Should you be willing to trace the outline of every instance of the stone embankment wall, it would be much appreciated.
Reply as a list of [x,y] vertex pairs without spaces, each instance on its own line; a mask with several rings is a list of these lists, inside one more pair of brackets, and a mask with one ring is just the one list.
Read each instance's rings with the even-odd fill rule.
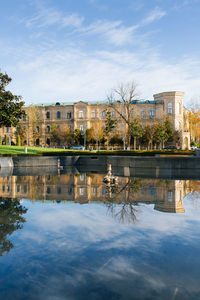
[[187,169],[200,170],[200,157],[134,157],[128,156],[130,157],[124,156],[92,156],[88,157],[84,156],[80,156],[75,164],[78,165],[93,166],[95,169],[95,166],[100,165],[100,166],[110,164],[114,167],[119,167],[142,168],[154,168],[158,167],[164,169],[169,169],[173,168],[182,169]]

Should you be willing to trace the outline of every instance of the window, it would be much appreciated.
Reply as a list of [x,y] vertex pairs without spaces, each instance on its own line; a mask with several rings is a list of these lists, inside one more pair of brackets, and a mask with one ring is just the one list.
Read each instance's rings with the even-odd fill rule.
[[51,193],[51,188],[49,187],[48,186],[46,191],[48,195],[49,194]]
[[84,126],[82,125],[80,125],[80,131],[83,131],[84,130]]
[[106,194],[106,192],[105,188],[102,188],[101,190],[101,194],[104,195]]
[[50,112],[48,112],[50,111],[46,112],[46,118],[49,119],[50,119]]
[[36,132],[39,133],[39,126],[36,127]]
[[67,112],[67,119],[71,119],[71,112]]
[[172,190],[168,190],[168,202],[172,202],[173,198],[173,191]]
[[83,118],[83,111],[79,111],[79,118]]
[[94,187],[92,187],[92,194],[95,195],[96,195],[96,188]]
[[104,118],[105,118],[105,111],[103,109],[101,112],[101,117]]
[[9,127],[7,127],[6,130],[7,133],[9,133]]
[[95,111],[92,111],[91,114],[91,118],[95,118]]
[[57,111],[57,119],[60,119],[61,117],[61,112],[59,111]]
[[50,128],[49,124],[46,128],[46,132],[49,133],[50,132]]
[[155,191],[154,187],[150,187],[150,196],[154,196],[155,195]]
[[79,190],[80,195],[84,195],[84,188],[80,187]]
[[20,185],[17,185],[17,193],[21,192],[20,191]]
[[68,194],[71,195],[72,193],[72,188],[70,186],[68,189]]
[[57,187],[57,194],[61,194],[61,187]]
[[2,192],[5,192],[5,186],[3,184],[2,188]]
[[40,142],[40,140],[38,139],[36,139],[36,146],[39,146]]
[[168,114],[172,114],[172,103],[170,101],[168,104]]
[[24,120],[22,121],[26,121],[26,115],[24,115],[22,119]]
[[150,109],[149,112],[149,117],[152,118],[154,117],[155,113],[154,109]]
[[27,193],[27,185],[24,185],[24,193]]
[[115,113],[114,110],[111,110],[111,117],[115,117]]

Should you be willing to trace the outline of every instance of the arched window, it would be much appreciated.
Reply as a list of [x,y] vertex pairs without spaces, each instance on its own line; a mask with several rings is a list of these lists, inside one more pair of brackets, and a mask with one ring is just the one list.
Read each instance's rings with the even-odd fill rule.
[[168,104],[168,114],[172,114],[172,103],[170,101]]
[[57,111],[57,119],[60,119],[61,117],[61,112],[59,111]]
[[50,119],[50,112],[48,110],[46,113],[46,118],[49,119]]
[[46,132],[49,133],[50,131],[50,126],[48,125],[46,129]]
[[46,143],[49,147],[50,144],[50,140],[51,139],[47,138]]
[[36,127],[36,132],[39,133],[39,126]]
[[40,142],[40,140],[38,139],[36,139],[36,146],[39,146]]

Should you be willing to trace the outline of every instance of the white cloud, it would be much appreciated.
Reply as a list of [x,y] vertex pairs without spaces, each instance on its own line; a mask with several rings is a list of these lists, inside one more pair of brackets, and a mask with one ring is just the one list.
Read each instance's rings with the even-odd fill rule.
[[83,17],[78,15],[79,14],[72,13],[74,14],[66,14],[54,8],[47,8],[40,5],[37,9],[37,13],[36,13],[31,17],[23,18],[20,22],[25,24],[26,27],[30,29],[34,28],[38,28],[40,29],[55,25],[57,25],[60,27],[76,27],[74,28],[81,26],[82,23],[84,19]]
[[150,12],[146,18],[142,20],[141,25],[141,26],[145,26],[148,25],[153,22],[159,20],[165,16],[166,14],[166,12],[162,10],[158,7],[155,8],[155,9]]
[[40,48],[35,48],[35,53],[31,48],[29,52],[26,47],[26,50],[20,54],[15,50],[18,60],[16,64],[8,67],[6,71],[13,77],[12,87],[16,94],[22,94],[27,103],[34,102],[46,103],[50,101],[54,102],[58,100],[65,102],[69,101],[86,100],[104,100],[108,91],[119,82],[124,82],[132,80],[136,80],[139,84],[140,93],[142,98],[152,98],[153,93],[170,90],[180,90],[186,92],[186,99],[199,94],[200,78],[198,70],[200,66],[200,60],[196,58],[191,59],[186,57],[180,59],[173,63],[168,62],[161,59],[159,54],[152,49],[144,49],[138,52],[124,51],[96,51],[90,52],[67,47],[62,49],[56,49],[40,52]]

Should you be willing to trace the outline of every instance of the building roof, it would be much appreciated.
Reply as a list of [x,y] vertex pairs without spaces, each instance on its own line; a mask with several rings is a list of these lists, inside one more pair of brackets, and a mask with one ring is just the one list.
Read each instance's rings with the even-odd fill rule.
[[[57,107],[64,106],[72,106],[77,103],[81,102],[85,103],[89,105],[104,105],[108,104],[108,102],[107,100],[93,101],[86,101],[78,100],[80,101],[68,102],[62,102],[56,101],[58,102],[41,103],[35,104],[35,106],[39,107],[44,106],[42,107],[46,107],[53,106],[51,107],[59,106]],[[164,101],[159,99],[153,100],[147,100],[143,99],[145,100],[134,100],[130,103],[135,104],[155,104],[159,102],[160,102]],[[118,102],[122,102],[120,101],[115,101]]]

